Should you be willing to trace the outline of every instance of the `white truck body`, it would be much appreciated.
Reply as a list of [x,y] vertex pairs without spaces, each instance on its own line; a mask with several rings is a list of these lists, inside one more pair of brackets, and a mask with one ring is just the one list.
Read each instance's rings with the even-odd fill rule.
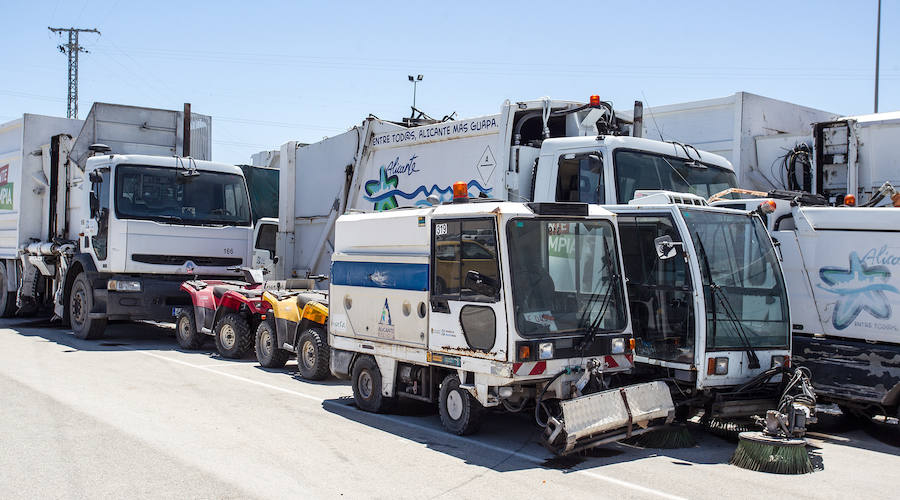
[[[777,163],[787,150],[760,145],[772,137],[790,136],[788,150],[808,137],[811,123],[833,120],[838,114],[807,107],[746,92],[739,92],[726,97],[644,108],[643,119],[643,137],[690,144],[702,150],[718,154],[730,161],[734,167],[740,187],[759,190],[784,189],[783,176]],[[624,110],[618,113],[627,119],[631,118],[631,112]]]
[[[170,319],[174,308],[190,300],[179,291],[180,282],[193,275],[236,276],[231,266],[250,265],[254,232],[246,183],[239,167],[177,156],[182,150],[184,115],[180,112],[96,103],[84,122],[29,116],[1,127],[0,143],[18,144],[11,154],[7,183],[15,186],[10,207],[0,206],[0,221],[8,221],[0,249],[4,262],[2,277],[5,289],[3,315],[13,314],[17,306],[25,312],[48,306],[64,321],[71,320],[76,333],[87,338],[101,335],[108,319]],[[201,157],[209,157],[209,116],[193,115],[190,127],[192,149]],[[99,141],[117,149],[90,156],[89,146]],[[81,125],[76,139],[71,133]],[[155,153],[151,157],[133,152]]]
[[[626,203],[636,189],[673,188],[691,175],[716,177],[691,183],[703,197],[736,184],[729,163],[720,156],[647,139],[600,134],[594,122],[602,115],[601,111],[568,101],[540,100],[503,104],[498,114],[409,128],[371,117],[349,131],[308,146],[289,141],[280,150],[280,186],[277,279],[327,273],[334,242],[333,225],[337,216],[349,210],[375,210],[426,205],[430,195],[448,201],[453,182],[466,181],[471,196],[513,201],[558,201],[557,189],[570,201],[588,201],[598,203]],[[646,151],[681,162],[686,173],[672,173],[665,164],[662,176],[653,175],[653,184],[643,184],[650,179],[633,178],[618,185],[614,158],[617,151]],[[606,180],[597,193],[597,178],[565,177],[575,185],[558,186],[560,156],[586,154],[593,151],[602,154],[602,177]],[[544,116],[550,136],[543,140]],[[699,168],[689,168],[695,159]],[[562,114],[575,108],[581,111]]]
[[[900,369],[895,361],[900,355],[900,328],[896,316],[900,310],[900,209],[889,207],[868,208],[794,205],[789,199],[774,199],[777,208],[767,216],[767,226],[773,238],[778,241],[784,273],[791,299],[791,312],[795,361],[813,370],[813,384],[820,396],[854,407],[876,409],[886,415],[895,415],[900,404]],[[766,199],[723,200],[714,204],[729,207],[752,209]]]

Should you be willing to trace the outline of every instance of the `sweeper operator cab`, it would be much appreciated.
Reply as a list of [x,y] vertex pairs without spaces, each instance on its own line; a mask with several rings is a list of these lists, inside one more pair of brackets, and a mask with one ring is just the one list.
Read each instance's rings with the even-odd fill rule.
[[[623,376],[632,369],[634,348],[615,216],[600,206],[577,203],[521,203],[468,199],[464,183],[454,201],[422,209],[397,209],[379,213],[349,213],[337,219],[330,291],[329,339],[332,373],[351,380],[357,406],[368,411],[385,411],[397,397],[437,403],[444,428],[459,435],[474,432],[484,408],[532,412],[544,429],[544,444],[561,455],[639,434],[674,418],[674,407],[668,387],[658,380],[629,386]],[[647,252],[655,252],[650,241]]]
[[775,248],[761,219],[753,212],[711,207],[701,196],[665,191],[638,191],[630,204],[607,207],[616,213],[621,239],[635,341],[636,376],[650,380],[667,379],[673,387],[673,393],[686,418],[696,410],[703,410],[705,416],[725,419],[764,414],[777,406],[783,390],[783,372],[789,369],[791,341],[787,292]]

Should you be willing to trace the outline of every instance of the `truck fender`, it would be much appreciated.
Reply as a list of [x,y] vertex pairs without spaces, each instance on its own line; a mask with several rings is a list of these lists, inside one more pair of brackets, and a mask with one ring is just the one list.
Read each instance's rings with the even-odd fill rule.
[[[77,276],[83,272],[89,273],[89,277],[92,283],[98,274],[96,266],[91,256],[84,253],[78,253],[73,256],[72,261],[69,265],[65,276],[61,277],[63,284],[63,303],[60,304],[65,312],[64,319],[68,321],[68,304],[72,286]],[[104,293],[101,298],[95,293],[94,298],[96,307],[102,303],[102,309],[106,311],[106,297]]]
[[357,357],[357,353],[349,351],[331,348],[329,365],[332,375],[341,380],[349,380],[351,376],[353,365]]
[[397,364],[397,359],[384,356],[373,355],[381,373],[382,394],[387,397],[394,397],[395,383]]
[[[885,396],[883,400],[883,406],[886,408],[897,408],[900,404],[900,381],[891,388]],[[898,413],[896,416],[900,417],[900,413]],[[897,409],[900,411],[900,408]]]

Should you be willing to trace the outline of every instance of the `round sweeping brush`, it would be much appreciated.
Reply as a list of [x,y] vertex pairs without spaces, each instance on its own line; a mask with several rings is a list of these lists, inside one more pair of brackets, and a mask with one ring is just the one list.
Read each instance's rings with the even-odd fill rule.
[[625,441],[626,443],[643,448],[669,449],[686,448],[695,446],[696,442],[689,430],[683,425],[667,425],[667,426],[635,436]]
[[781,474],[800,474],[811,473],[814,469],[806,449],[806,440],[801,438],[783,438],[768,436],[763,432],[743,432],[739,434],[739,444],[729,463],[739,467],[756,471]]

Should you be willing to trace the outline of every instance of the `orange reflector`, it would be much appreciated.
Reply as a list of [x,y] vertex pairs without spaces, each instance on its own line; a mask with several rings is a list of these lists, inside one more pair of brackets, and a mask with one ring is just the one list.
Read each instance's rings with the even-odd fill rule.
[[772,200],[766,200],[759,204],[760,212],[767,214],[773,213],[776,209],[776,203]]
[[600,105],[600,100],[599,95],[591,95],[589,99],[590,106],[594,106],[595,107]]
[[265,314],[261,314],[263,315],[260,315],[260,319],[264,321],[265,319],[266,321],[267,317]]
[[856,204],[856,200],[855,195],[851,194],[846,194],[844,198],[843,204],[847,206],[855,206]]
[[634,338],[630,338],[629,341],[629,349],[632,351],[636,350],[635,349],[636,343]]
[[466,182],[459,181],[453,184],[453,195],[454,201],[464,200],[468,200],[468,186]]
[[526,345],[520,345],[518,350],[519,360],[526,360],[531,357],[530,356],[530,346]]
[[709,358],[708,361],[707,374],[710,375],[715,375],[716,359],[714,358]]
[[791,359],[789,355],[785,355],[783,361],[783,366],[786,368],[790,368],[791,366]]

